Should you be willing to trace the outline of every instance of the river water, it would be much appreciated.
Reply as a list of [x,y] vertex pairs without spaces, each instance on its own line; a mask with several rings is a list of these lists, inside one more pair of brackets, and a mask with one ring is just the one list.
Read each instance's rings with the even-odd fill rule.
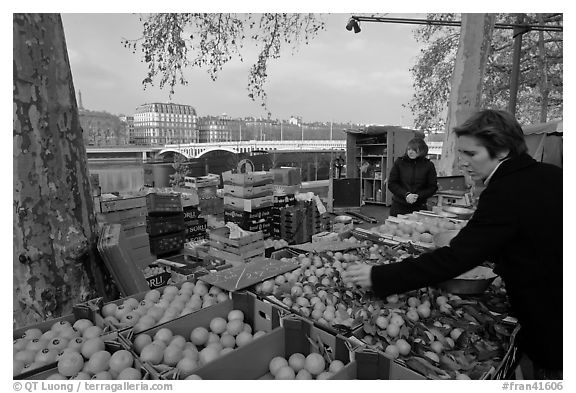
[[[138,191],[145,183],[144,161],[140,159],[126,158],[128,159],[88,159],[89,173],[98,175],[102,193],[118,192],[123,193]],[[333,154],[329,152],[293,152],[289,153],[279,152],[271,156],[265,155],[250,157],[254,164],[255,170],[268,170],[272,167],[288,166],[302,168],[301,177],[303,182],[328,179],[330,163]],[[235,168],[239,158],[235,155],[223,155],[219,156],[208,157],[205,164],[200,164],[201,173],[191,176],[200,176],[209,173],[220,174],[224,171]],[[160,176],[167,177],[167,173]]]
[[117,191],[121,193],[126,193],[139,190],[144,185],[144,169],[143,160],[128,159],[126,160],[114,160],[104,161],[100,160],[96,161],[89,160],[88,165],[89,173],[98,175],[102,193],[108,193]]

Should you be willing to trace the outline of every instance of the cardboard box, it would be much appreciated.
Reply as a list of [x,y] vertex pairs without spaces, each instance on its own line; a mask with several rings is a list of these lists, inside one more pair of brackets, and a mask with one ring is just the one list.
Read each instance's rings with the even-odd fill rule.
[[[142,332],[153,337],[160,328],[167,328],[171,330],[174,335],[181,335],[189,340],[190,334],[193,329],[197,327],[205,327],[209,329],[210,321],[217,317],[227,318],[228,313],[234,309],[241,310],[244,314],[244,322],[248,323],[252,328],[253,333],[260,331],[269,332],[280,325],[280,320],[284,311],[269,303],[259,300],[254,294],[247,292],[241,292],[231,294],[231,299],[197,311],[193,313],[156,326]],[[167,371],[160,367],[144,362],[144,366],[148,369],[154,379],[178,379],[178,375],[177,370],[173,369]],[[133,332],[125,331],[121,335],[127,342],[133,345]],[[204,366],[207,367],[221,359],[234,354],[236,350]]]
[[204,379],[213,380],[257,380],[269,373],[269,363],[274,357],[281,356],[287,359],[294,353],[301,353],[305,356],[313,352],[326,352],[331,359],[339,359],[345,364],[349,364],[351,354],[346,343],[347,339],[340,335],[336,336],[315,327],[309,321],[299,318],[288,316],[282,319],[282,326],[278,327],[247,345],[227,354],[196,370],[195,374]]
[[[18,376],[14,376],[14,379],[37,380],[46,380],[52,375],[58,373],[57,362],[52,363]],[[105,341],[105,350],[112,354],[120,350],[129,350],[125,342],[121,339],[110,341]],[[143,380],[147,380],[151,379],[150,373],[144,366],[142,362],[136,357],[134,357],[133,367],[140,370]],[[117,382],[121,384],[121,381]]]

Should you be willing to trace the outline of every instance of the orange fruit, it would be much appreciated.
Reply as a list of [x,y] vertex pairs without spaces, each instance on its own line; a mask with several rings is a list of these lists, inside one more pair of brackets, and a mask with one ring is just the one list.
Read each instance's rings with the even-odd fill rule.
[[278,370],[277,371],[275,377],[276,380],[291,380],[295,379],[295,372],[290,366],[286,365],[282,367]]
[[89,380],[92,378],[90,374],[86,372],[82,371],[81,371],[72,377],[70,378],[73,380]]
[[129,367],[124,369],[120,372],[116,378],[118,380],[141,380],[142,376],[140,370],[137,369],[133,367]]
[[196,368],[198,368],[198,363],[196,359],[192,359],[188,357],[185,357],[179,361],[176,366],[176,367],[179,371],[180,380],[181,379],[183,379],[191,375]]
[[227,323],[225,319],[221,317],[216,317],[211,320],[210,325],[210,330],[214,333],[219,335],[226,331],[227,327]]
[[140,359],[153,365],[158,364],[162,361],[163,358],[164,348],[157,344],[153,342],[153,343],[146,345],[142,350],[140,354]]
[[182,349],[176,346],[169,345],[164,351],[163,355],[163,359],[162,363],[167,365],[170,366],[175,366],[184,356],[182,352]]
[[113,353],[109,360],[109,368],[114,371],[121,372],[125,369],[132,367],[134,362],[134,358],[132,354],[127,350],[121,350],[117,351]]
[[90,359],[93,354],[97,352],[105,349],[105,345],[103,340],[99,337],[95,337],[87,340],[82,344],[80,351],[84,358]]
[[100,336],[101,333],[102,335],[103,330],[101,327],[97,326],[90,326],[92,327],[88,327],[83,333],[82,337],[88,339]]
[[192,330],[192,331],[190,335],[190,341],[197,346],[200,346],[205,345],[209,337],[209,333],[207,329],[203,327],[197,327]]
[[252,334],[246,331],[243,331],[236,336],[236,343],[238,347],[242,347],[250,343],[253,339],[253,338]]
[[226,328],[227,333],[233,336],[236,336],[244,330],[244,322],[240,319],[235,319],[231,320],[227,323]]
[[102,350],[94,353],[90,358],[87,363],[87,371],[91,372],[92,374],[96,374],[103,371],[108,370],[109,366],[109,362],[111,358],[111,354],[106,350]]
[[84,365],[84,360],[81,354],[77,352],[70,351],[63,354],[60,358],[57,365],[58,371],[59,374],[66,377],[70,377],[76,374],[81,371]]
[[240,310],[238,310],[234,309],[229,312],[227,316],[227,320],[230,321],[235,320],[239,320],[244,321],[244,313]]
[[86,328],[87,328],[94,325],[91,320],[85,319],[79,319],[74,322],[73,327],[76,329],[82,334]]
[[277,373],[282,367],[289,366],[288,362],[284,357],[280,356],[275,356],[269,363],[269,367],[270,373],[275,377]]
[[145,295],[145,300],[148,300],[152,302],[153,303],[155,303],[160,299],[161,295],[159,291],[155,289],[148,291]]
[[97,380],[111,380],[113,379],[112,374],[108,371],[101,371],[97,373],[90,379]]
[[111,316],[115,316],[116,312],[118,306],[114,303],[111,303],[104,305],[101,310],[102,315],[105,317]]
[[24,349],[29,350],[35,352],[37,352],[43,349],[48,347],[48,343],[52,342],[42,338],[34,338],[26,343]]
[[311,374],[305,369],[301,369],[296,375],[295,379],[298,380],[312,380],[313,378]]
[[330,378],[331,376],[332,378],[333,373],[328,371],[325,371],[321,373],[315,378],[318,380],[325,380]]
[[171,330],[167,328],[162,328],[158,330],[154,336],[154,341],[158,340],[162,341],[166,344],[170,343],[173,337],[173,334]]
[[35,354],[34,362],[41,364],[46,364],[50,363],[55,362],[58,351],[52,349],[45,348]]
[[236,341],[234,336],[228,333],[223,333],[220,339],[220,341],[221,345],[225,348],[234,348],[236,344]]
[[336,373],[346,366],[344,364],[342,361],[335,359],[330,364],[328,368],[328,371],[332,373]]
[[201,365],[205,365],[218,358],[220,355],[219,353],[221,349],[219,349],[215,346],[208,346],[199,352],[199,362]]
[[201,380],[203,379],[199,376],[195,374],[193,374],[185,378],[185,380]]
[[311,353],[306,357],[305,362],[305,366],[304,364],[305,369],[313,375],[318,375],[325,370],[325,360],[320,354],[316,353]]
[[137,354],[140,354],[143,348],[147,345],[151,343],[152,343],[152,338],[147,334],[140,334],[134,338],[134,348]]
[[301,353],[294,353],[289,357],[288,362],[289,366],[296,372],[298,372],[304,368],[305,367],[305,363],[306,357]]

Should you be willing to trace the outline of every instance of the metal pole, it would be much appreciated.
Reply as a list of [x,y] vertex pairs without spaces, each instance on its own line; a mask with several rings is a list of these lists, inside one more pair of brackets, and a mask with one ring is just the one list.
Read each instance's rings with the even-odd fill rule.
[[[510,79],[510,95],[508,111],[515,116],[516,111],[517,97],[519,81],[520,65],[522,50],[522,40],[523,34],[529,31],[528,27],[519,26],[514,28],[513,33],[514,43],[513,58],[512,71]],[[521,13],[518,17],[518,24],[522,24],[523,20],[523,16]]]

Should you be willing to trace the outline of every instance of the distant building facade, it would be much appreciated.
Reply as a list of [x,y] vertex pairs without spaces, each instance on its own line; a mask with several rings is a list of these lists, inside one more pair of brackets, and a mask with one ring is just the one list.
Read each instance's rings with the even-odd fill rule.
[[86,146],[102,146],[123,145],[129,143],[129,134],[124,124],[119,117],[106,112],[92,111],[79,108],[79,118],[81,126],[83,130],[83,138]]
[[128,143],[130,144],[134,144],[134,116],[130,116],[123,115],[119,116],[119,117],[123,124],[126,130],[126,132],[128,136]]
[[218,116],[206,116],[198,118],[198,141],[201,143],[219,142],[234,141],[239,140],[239,133],[240,135],[242,125],[238,120],[229,118],[231,117],[225,114]]
[[196,111],[192,106],[180,104],[166,103],[151,103],[141,105],[137,108],[134,117],[134,144],[143,145],[185,144],[197,142],[198,138],[197,127],[197,118]]

